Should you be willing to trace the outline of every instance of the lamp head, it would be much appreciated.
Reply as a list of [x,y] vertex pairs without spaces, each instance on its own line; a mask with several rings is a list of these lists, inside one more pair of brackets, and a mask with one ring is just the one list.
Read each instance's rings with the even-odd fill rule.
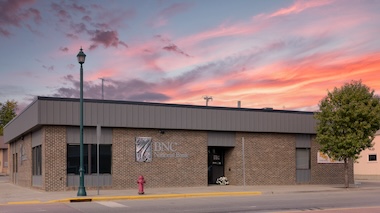
[[81,48],[79,53],[77,55],[78,63],[83,64],[85,61],[86,56],[83,51],[82,48]]

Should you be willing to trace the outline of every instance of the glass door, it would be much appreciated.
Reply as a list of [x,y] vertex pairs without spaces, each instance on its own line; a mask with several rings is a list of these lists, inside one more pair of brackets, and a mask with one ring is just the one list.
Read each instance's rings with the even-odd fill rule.
[[209,147],[208,150],[208,183],[211,184],[216,184],[217,177],[218,178],[224,176],[224,149],[220,147]]

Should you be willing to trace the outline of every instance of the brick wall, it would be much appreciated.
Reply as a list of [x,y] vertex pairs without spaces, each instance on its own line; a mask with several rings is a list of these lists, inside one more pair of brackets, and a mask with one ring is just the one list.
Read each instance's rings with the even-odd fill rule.
[[[198,186],[207,186],[207,132],[198,131],[165,130],[165,134],[161,134],[158,130],[136,129],[127,129],[115,128],[113,131],[113,167],[112,165],[113,188],[137,188],[137,180],[140,175],[143,175],[146,181],[146,187],[175,187]],[[185,158],[160,158],[153,156],[152,162],[148,162],[144,163],[135,161],[135,137],[152,137],[152,142],[173,142],[177,143],[176,148],[176,152],[189,155]]]
[[244,185],[243,180],[242,137],[244,137],[245,175],[245,181],[246,185],[258,185],[281,184],[294,184],[296,179],[295,172],[295,136],[290,134],[255,133],[236,133],[236,145],[234,149],[227,150],[226,156],[225,173],[233,185]]
[[[318,164],[317,161],[317,153],[319,149],[320,145],[316,142],[315,141],[315,137],[312,138],[311,155],[311,182],[309,183],[316,184],[344,184],[344,165],[343,163],[339,164]],[[352,161],[349,161],[349,179],[351,184],[354,183],[353,166],[353,165]]]
[[42,158],[42,164],[43,188],[46,191],[61,191],[65,190],[66,186],[67,177],[66,172],[67,154],[66,135],[66,127],[62,126],[47,126],[43,128]]
[[[165,130],[165,134],[153,129],[139,129],[113,128],[112,148],[112,189],[137,188],[137,180],[140,175],[144,175],[146,182],[146,187],[179,187],[206,186],[208,182],[208,176],[207,172],[208,162],[207,131]],[[242,136],[245,140],[244,146],[245,160],[245,185],[296,184],[296,161],[295,134],[254,133],[236,133],[236,139],[235,147],[225,147],[225,175],[229,180],[231,185],[243,185]],[[42,166],[43,190],[50,191],[60,191],[67,190],[66,161],[67,163],[66,126],[47,126],[42,129]],[[171,157],[161,158],[153,155],[152,162],[135,162],[135,137],[151,137],[153,142],[175,142],[175,152],[189,155],[184,158]],[[317,152],[319,147],[313,136],[311,150],[311,184],[339,184],[344,183],[344,172],[343,164],[317,164]],[[30,135],[25,135],[23,140],[19,140],[11,144],[9,167],[11,176],[14,180],[12,172],[13,166],[12,153],[18,152],[19,172],[17,178],[17,185],[31,187],[32,169],[32,158],[31,139]],[[353,183],[353,167],[350,163],[350,182]],[[22,144],[25,156],[21,162],[21,144]]]
[[[31,142],[31,138],[30,134],[26,135],[25,135],[10,146],[11,149],[9,153],[9,167],[8,167],[10,171],[11,180],[17,184],[17,185],[25,187],[31,187],[32,179],[32,157]],[[18,170],[17,177],[14,176],[13,171],[13,153],[17,153],[17,162]]]

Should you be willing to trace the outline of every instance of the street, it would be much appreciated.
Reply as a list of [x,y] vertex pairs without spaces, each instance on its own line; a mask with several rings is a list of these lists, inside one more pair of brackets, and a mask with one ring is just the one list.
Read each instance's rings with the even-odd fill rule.
[[162,213],[193,212],[206,213],[241,212],[292,212],[317,211],[323,213],[338,212],[348,212],[352,213],[363,212],[380,212],[380,198],[378,195],[380,190],[364,190],[352,191],[330,192],[315,192],[293,193],[267,194],[259,196],[206,197],[198,198],[157,199],[151,200],[126,200],[93,202],[62,203],[46,204],[16,205],[8,205],[0,206],[0,213],[10,213],[49,212],[62,213],[71,212],[98,213],[102,212],[113,213],[128,212],[151,213],[149,212]]

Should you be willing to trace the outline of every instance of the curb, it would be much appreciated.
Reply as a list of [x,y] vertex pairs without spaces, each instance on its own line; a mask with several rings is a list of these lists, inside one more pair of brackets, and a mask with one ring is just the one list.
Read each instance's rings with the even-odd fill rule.
[[179,198],[203,197],[230,196],[247,196],[262,195],[262,192],[256,191],[249,191],[245,192],[221,192],[199,193],[177,194],[168,194],[146,195],[141,195],[119,196],[107,196],[101,197],[67,198],[55,200],[45,201],[34,200],[28,201],[12,202],[8,202],[5,204],[0,204],[0,205],[14,205],[37,204],[60,203],[83,202],[101,201],[120,200],[132,200],[155,199]]
[[70,198],[57,200],[49,201],[50,203],[54,203],[58,202],[62,203],[69,202],[84,202],[89,201],[89,198],[91,201],[124,200],[132,200],[151,199],[155,199],[176,198],[180,198],[201,197],[222,196],[243,196],[256,195],[260,195],[263,193],[259,192],[212,192],[210,193],[199,193],[177,194],[169,194],[147,195],[143,195],[121,196],[110,196],[100,197],[78,198]]
[[20,201],[8,202],[5,204],[0,204],[1,205],[16,205],[31,204],[38,204],[42,202],[38,200],[32,200],[30,201]]

